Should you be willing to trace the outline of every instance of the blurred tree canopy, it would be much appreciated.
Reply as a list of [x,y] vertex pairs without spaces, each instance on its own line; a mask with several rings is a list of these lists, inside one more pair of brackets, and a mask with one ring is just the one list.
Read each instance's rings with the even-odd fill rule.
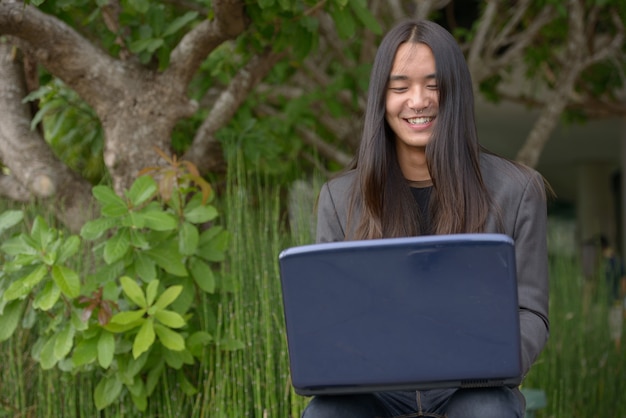
[[493,101],[516,101],[542,110],[517,159],[533,167],[559,119],[578,120],[626,115],[624,90],[626,2],[622,0],[235,0],[30,0],[0,0],[0,160],[4,169],[0,179],[0,195],[17,200],[37,198],[51,202],[60,220],[74,230],[90,218],[91,185],[109,180],[119,194],[128,187],[141,169],[160,164],[157,149],[194,163],[203,173],[219,180],[226,170],[226,153],[239,149],[251,163],[279,174],[315,168],[326,174],[345,166],[358,145],[370,67],[381,35],[395,22],[406,17],[431,18],[446,27],[456,36],[466,55],[477,93]]

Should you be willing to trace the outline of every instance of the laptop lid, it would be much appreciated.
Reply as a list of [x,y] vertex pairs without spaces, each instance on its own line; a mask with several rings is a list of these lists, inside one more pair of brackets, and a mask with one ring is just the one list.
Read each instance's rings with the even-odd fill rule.
[[354,393],[387,390],[406,390],[450,387],[515,386],[521,382],[521,358],[516,276],[513,239],[502,234],[456,234],[314,244],[290,248],[280,252],[279,259],[291,377],[295,391],[302,395]]

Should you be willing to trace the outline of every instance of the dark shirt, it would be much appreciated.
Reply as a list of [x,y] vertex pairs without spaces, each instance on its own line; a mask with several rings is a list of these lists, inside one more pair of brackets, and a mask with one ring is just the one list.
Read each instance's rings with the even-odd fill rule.
[[430,229],[429,202],[433,187],[431,181],[425,182],[409,182],[411,192],[416,202],[420,212],[420,226],[423,234],[426,235],[431,234]]

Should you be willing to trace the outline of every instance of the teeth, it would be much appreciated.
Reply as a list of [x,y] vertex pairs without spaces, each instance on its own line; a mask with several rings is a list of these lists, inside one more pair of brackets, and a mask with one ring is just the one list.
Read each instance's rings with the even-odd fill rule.
[[433,120],[433,118],[431,117],[419,117],[415,118],[407,119],[409,123],[414,125],[419,124],[424,124],[429,122]]

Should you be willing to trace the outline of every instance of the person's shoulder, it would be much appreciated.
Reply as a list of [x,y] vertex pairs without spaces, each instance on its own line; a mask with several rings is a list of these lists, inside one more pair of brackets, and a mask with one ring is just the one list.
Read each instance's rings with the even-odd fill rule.
[[543,190],[545,185],[542,176],[535,169],[499,156],[482,151],[480,159],[481,173],[484,181],[488,188],[492,190],[497,189],[507,189],[512,192],[517,193],[531,185],[535,187],[539,190]]
[[327,187],[332,194],[342,193],[346,192],[351,188],[354,183],[356,175],[356,170],[352,169],[343,172],[335,176],[326,182],[325,187]]
[[506,182],[509,181],[516,181],[525,184],[530,180],[539,178],[541,176],[536,170],[532,168],[497,155],[485,152],[481,152],[480,159],[481,172],[485,180],[490,179]]

